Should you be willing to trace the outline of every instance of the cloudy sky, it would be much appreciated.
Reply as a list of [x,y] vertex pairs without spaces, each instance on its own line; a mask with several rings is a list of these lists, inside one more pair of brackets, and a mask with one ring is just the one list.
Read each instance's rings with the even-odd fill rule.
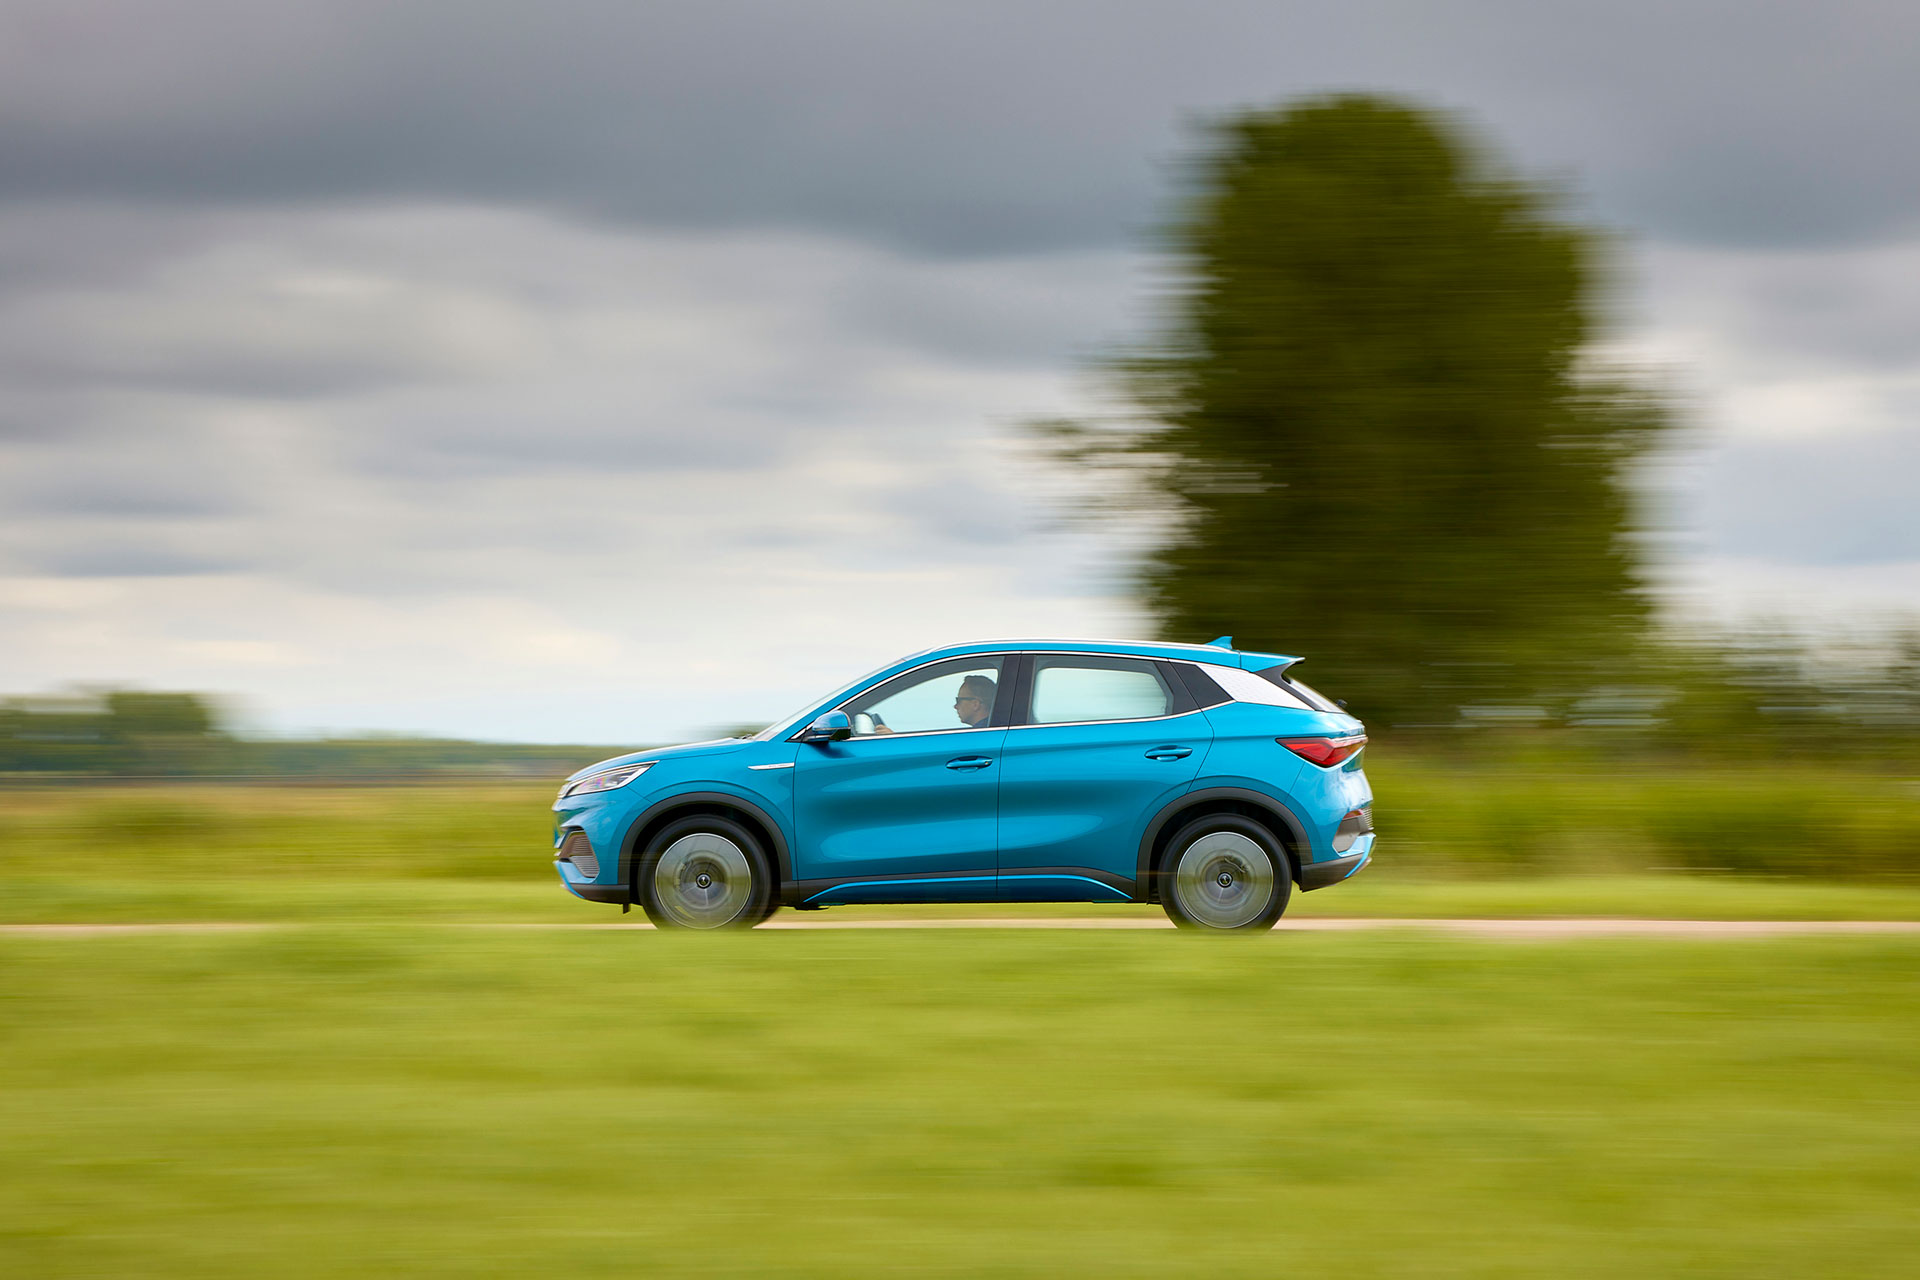
[[100,682],[227,691],[274,732],[375,728],[536,740],[649,741],[771,715],[900,652],[970,635],[1128,633],[1141,625],[1112,591],[1113,548],[1058,521],[1011,431],[1019,420],[1088,407],[1087,357],[1146,325],[1157,279],[1151,229],[1166,218],[1196,120],[1327,88],[1391,91],[1456,112],[1525,171],[1562,182],[1625,246],[1616,348],[1660,371],[1696,430],[1669,488],[1682,556],[1671,576],[1687,610],[1849,625],[1920,605],[1920,5],[1867,0],[1769,5],[1675,1],[1096,3],[370,2],[0,0],[0,693]]

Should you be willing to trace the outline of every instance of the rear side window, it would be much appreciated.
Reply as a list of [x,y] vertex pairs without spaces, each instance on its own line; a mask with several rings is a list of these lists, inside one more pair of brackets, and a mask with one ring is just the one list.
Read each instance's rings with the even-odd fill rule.
[[1287,674],[1289,667],[1284,665],[1267,669],[1257,673],[1263,679],[1297,696],[1316,710],[1339,714],[1341,710],[1335,702]]
[[1235,701],[1281,706],[1304,710],[1320,710],[1289,685],[1276,681],[1271,682],[1257,674],[1234,668],[1204,664],[1204,671]]
[[1176,701],[1158,663],[1149,660],[1117,657],[1079,656],[1046,657],[1034,657],[1031,723],[1039,724],[1155,718],[1171,714]]

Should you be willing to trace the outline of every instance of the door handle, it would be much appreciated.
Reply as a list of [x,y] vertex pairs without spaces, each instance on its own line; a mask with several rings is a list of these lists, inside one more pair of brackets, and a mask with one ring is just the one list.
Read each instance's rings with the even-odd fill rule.
[[1182,759],[1188,757],[1192,753],[1190,748],[1174,745],[1151,748],[1146,753],[1147,758],[1159,761],[1169,761]]
[[992,763],[992,758],[984,756],[967,756],[955,758],[947,762],[946,767],[951,770],[959,771],[974,770],[985,768]]

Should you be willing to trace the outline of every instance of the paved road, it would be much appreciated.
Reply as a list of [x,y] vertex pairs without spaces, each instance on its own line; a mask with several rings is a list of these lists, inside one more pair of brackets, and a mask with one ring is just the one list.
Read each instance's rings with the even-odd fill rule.
[[[1430,919],[1306,917],[1281,921],[1275,933],[1339,932],[1381,930],[1429,930],[1484,938],[1535,939],[1635,936],[1712,939],[1788,936],[1920,933],[1920,921],[1742,921],[1608,918]],[[1137,917],[1079,918],[988,918],[852,919],[810,918],[784,913],[760,927],[767,930],[925,929],[1170,930],[1174,926],[1164,919]],[[265,931],[301,927],[291,922],[156,922],[152,923],[81,923],[0,925],[0,935],[77,937]],[[478,929],[549,930],[650,930],[646,922],[589,923],[441,922],[434,927]]]

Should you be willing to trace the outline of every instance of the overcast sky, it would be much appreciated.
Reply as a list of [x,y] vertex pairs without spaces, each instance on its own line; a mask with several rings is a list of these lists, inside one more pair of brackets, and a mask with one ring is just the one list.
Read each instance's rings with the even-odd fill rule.
[[1905,3],[1280,3],[583,3],[0,0],[0,693],[94,681],[229,691],[273,731],[376,728],[535,740],[653,741],[774,714],[902,651],[977,635],[1137,633],[1142,625],[1112,591],[1113,549],[1050,516],[1049,490],[1018,457],[1013,423],[1090,406],[1086,358],[1144,328],[1157,278],[1151,229],[1166,219],[1196,120],[1331,88],[1389,91],[1456,112],[1523,171],[1568,184],[1582,216],[1623,236],[1618,349],[1661,370],[1698,432],[1671,490],[1685,608],[1733,618],[1767,611],[1823,625],[1920,609],[1920,5]]

